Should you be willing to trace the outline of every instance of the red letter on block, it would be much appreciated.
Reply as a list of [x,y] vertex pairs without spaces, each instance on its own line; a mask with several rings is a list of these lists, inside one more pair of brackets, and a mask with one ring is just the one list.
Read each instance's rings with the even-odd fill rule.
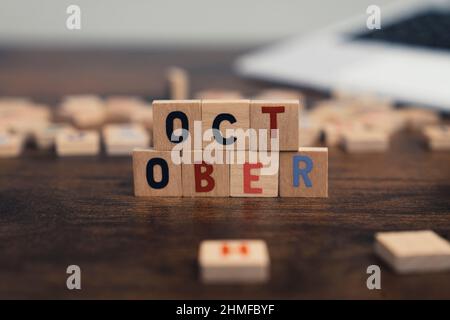
[[257,194],[262,193],[262,188],[252,188],[251,185],[251,181],[258,181],[260,176],[256,175],[252,175],[251,173],[251,169],[259,169],[263,167],[262,163],[257,162],[259,163],[252,164],[248,163],[244,163],[243,168],[243,180],[244,193]]
[[280,113],[284,113],[285,111],[285,107],[283,106],[263,106],[261,107],[262,113],[269,113],[270,117],[270,129],[278,129],[277,122],[277,114]]
[[[215,185],[215,182],[211,175],[213,171],[213,167],[211,164],[207,164],[203,161],[202,164],[194,164],[195,176],[195,188],[196,192],[208,192],[214,189]],[[208,183],[204,186],[202,186],[202,180],[204,180]],[[202,168],[205,168],[206,170],[202,172]]]

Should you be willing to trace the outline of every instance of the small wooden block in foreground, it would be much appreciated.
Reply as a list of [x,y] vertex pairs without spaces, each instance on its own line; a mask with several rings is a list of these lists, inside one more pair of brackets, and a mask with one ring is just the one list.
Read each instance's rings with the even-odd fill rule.
[[280,197],[328,197],[328,148],[303,147],[297,152],[280,152]]
[[248,283],[263,282],[269,278],[269,272],[270,264],[269,255],[266,243],[261,240],[208,240],[201,243],[199,251],[199,263],[202,281],[209,283],[220,283],[229,282],[233,283],[240,282]]
[[423,129],[423,133],[427,141],[428,146],[431,150],[440,151],[446,150],[450,150],[450,125],[431,125],[433,126],[428,126]]
[[21,154],[23,146],[23,140],[22,136],[16,134],[12,134],[4,132],[0,132],[0,158],[10,158],[19,156]]
[[[273,158],[271,158],[269,163],[264,164],[265,161],[260,152],[246,151],[240,151],[229,156],[230,160],[230,195],[233,197],[277,197],[279,188],[279,170],[280,161],[279,157],[280,153],[275,151],[266,153]],[[238,157],[243,157],[241,162]],[[270,173],[266,171],[270,169]]]
[[181,164],[175,164],[172,160],[171,155],[171,151],[158,151],[151,149],[135,149],[132,154],[133,160],[134,192],[136,197],[181,197],[182,195]]
[[423,231],[386,232],[376,233],[375,252],[398,273],[414,273],[450,270],[450,243],[446,240],[442,238],[434,232],[429,230]]
[[100,150],[100,138],[98,132],[94,131],[82,131],[70,130],[68,131],[64,131],[59,133],[56,138],[56,151],[59,156],[90,156],[97,155]]
[[363,130],[350,130],[343,133],[342,140],[343,146],[346,151],[352,153],[375,152],[386,152],[389,148],[389,134],[383,131]]
[[228,137],[226,134],[226,129],[239,129],[248,130],[250,125],[250,100],[242,99],[236,100],[202,100],[202,125],[203,135],[208,130],[212,129],[214,123],[218,124],[218,130],[220,130],[222,137],[228,139],[226,143],[224,140],[218,142],[214,137],[209,141],[204,141],[203,146],[205,147],[214,141],[214,143],[221,143],[222,145],[225,143],[229,146],[233,145],[233,148],[241,150],[248,150],[249,145],[248,140],[244,141],[237,141],[233,143],[233,137]]
[[[167,151],[172,149],[178,142],[172,142],[171,137],[174,130],[184,128],[190,132],[192,140],[194,133],[194,121],[201,121],[201,100],[157,100],[152,103],[153,109],[153,142],[155,150],[163,150]],[[171,126],[173,126],[173,130],[169,131]],[[192,142],[192,150],[195,147]],[[197,149],[201,149],[201,146]]]
[[108,125],[104,127],[103,132],[103,137],[106,149],[107,155],[130,155],[134,148],[147,148],[149,145],[149,135],[143,127],[139,125],[121,124],[123,125],[117,124],[119,125]]
[[230,195],[229,186],[229,166],[225,158],[226,152],[223,151],[222,164],[216,163],[211,164],[210,162],[203,158],[203,153],[202,150],[183,153],[183,159],[190,160],[191,164],[182,163],[182,173],[183,195],[185,197],[227,197]]
[[250,107],[250,127],[257,130],[262,129],[267,129],[267,140],[260,145],[259,137],[258,140],[257,149],[251,149],[254,150],[271,150],[270,138],[271,136],[271,129],[278,129],[279,137],[279,151],[296,151],[299,146],[299,119],[300,105],[299,100],[252,100]]

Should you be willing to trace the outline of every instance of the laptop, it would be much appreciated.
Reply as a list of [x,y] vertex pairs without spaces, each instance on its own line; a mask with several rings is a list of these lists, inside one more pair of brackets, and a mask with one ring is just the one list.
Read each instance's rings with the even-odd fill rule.
[[389,98],[399,103],[412,104],[449,112],[450,108],[450,0],[442,1],[419,0],[395,2],[389,6],[381,6],[381,29],[369,30],[365,24],[369,15],[364,14],[306,36],[292,39],[246,54],[237,60],[235,66],[238,73],[245,77],[269,81],[287,85],[329,91],[338,91],[353,94],[371,94]]

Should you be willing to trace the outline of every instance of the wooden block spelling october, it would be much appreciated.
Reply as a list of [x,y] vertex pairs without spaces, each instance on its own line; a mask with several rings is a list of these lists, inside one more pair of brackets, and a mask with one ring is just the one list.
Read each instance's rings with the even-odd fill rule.
[[190,132],[192,138],[193,135],[194,121],[201,121],[201,100],[155,100],[152,105],[153,107],[153,142],[155,150],[163,150],[167,151],[172,149],[176,144],[182,142],[184,138],[183,136],[175,136],[175,141],[171,141],[174,130],[182,128]]
[[183,153],[183,158],[190,160],[191,164],[182,163],[182,173],[183,195],[185,197],[228,197],[230,193],[229,186],[229,166],[225,157],[227,152],[222,152],[223,156],[222,160],[222,164],[216,163],[207,163],[203,158],[202,151],[198,150],[198,151]]
[[181,168],[181,164],[176,164],[171,160],[171,151],[158,151],[151,149],[135,149],[132,154],[133,158],[134,188],[135,196],[142,197],[159,197],[157,196],[168,197],[173,196],[178,197],[182,197]]
[[202,280],[208,283],[241,282],[248,283],[263,282],[268,279],[270,262],[267,246],[265,242],[261,240],[208,240],[201,243],[199,253],[199,262]]
[[263,129],[267,129],[267,140],[266,142],[258,140],[257,149],[253,148],[251,150],[271,150],[270,145],[271,129],[278,129],[279,137],[279,151],[296,151],[299,146],[299,115],[300,107],[299,100],[252,100],[250,106],[250,128],[258,130]]
[[280,152],[280,197],[328,197],[328,148],[301,147],[298,152]]

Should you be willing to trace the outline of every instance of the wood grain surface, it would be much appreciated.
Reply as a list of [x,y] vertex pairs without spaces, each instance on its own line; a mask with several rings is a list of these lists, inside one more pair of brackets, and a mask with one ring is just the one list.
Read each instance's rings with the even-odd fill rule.
[[[450,152],[428,152],[415,134],[403,133],[394,136],[388,153],[348,155],[333,147],[329,151],[329,199],[299,198],[137,198],[133,196],[132,158],[110,158],[103,155],[90,158],[57,158],[54,154],[30,149],[20,159],[0,160],[0,298],[289,298],[366,298],[370,299],[403,298],[450,298],[450,273],[398,276],[376,257],[373,250],[374,234],[380,231],[432,229],[446,239],[450,240]],[[194,91],[209,88],[240,89],[246,96],[270,85],[236,78],[231,72],[230,64],[239,52],[195,50],[181,52],[160,50],[146,52],[110,51],[89,52],[23,51],[0,51],[0,95],[28,95],[42,102],[54,103],[64,94],[85,93],[142,95],[148,99],[165,98],[163,77],[166,66],[175,64],[187,68],[192,77],[191,87]],[[270,279],[266,284],[246,285],[205,285],[200,281],[197,262],[198,246],[203,239],[261,239],[267,241],[271,262]],[[66,267],[72,264],[80,265],[82,272],[82,291],[66,290]],[[382,274],[382,290],[368,290],[366,268],[373,264],[381,265]]]

